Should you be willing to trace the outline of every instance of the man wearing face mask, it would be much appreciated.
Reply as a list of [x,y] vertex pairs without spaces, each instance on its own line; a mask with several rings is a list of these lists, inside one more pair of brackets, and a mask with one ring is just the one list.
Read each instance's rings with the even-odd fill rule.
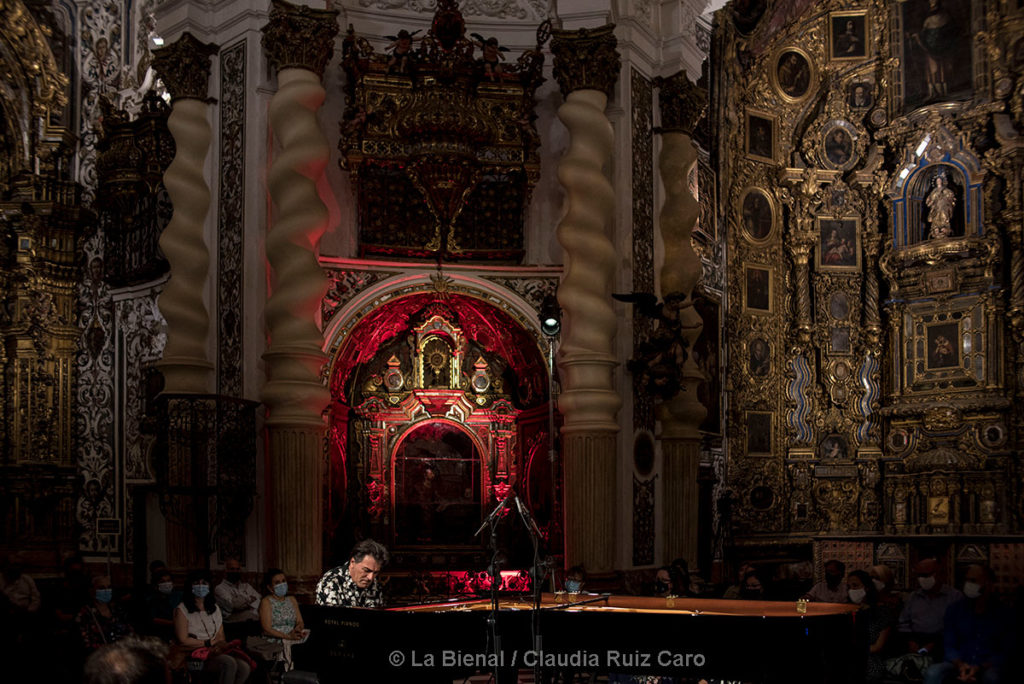
[[944,624],[945,661],[930,666],[925,675],[925,684],[940,684],[953,681],[992,684],[1009,681],[1004,675],[1007,658],[1015,643],[1013,614],[993,594],[993,579],[989,569],[981,565],[969,565],[965,577],[963,599],[951,605],[945,613]]
[[844,581],[845,573],[845,564],[837,560],[830,560],[825,563],[825,579],[812,587],[803,598],[816,602],[849,603],[848,588]]
[[214,590],[215,599],[222,612],[227,640],[258,634],[260,633],[258,611],[261,596],[252,586],[241,579],[241,567],[238,559],[230,558],[225,561],[224,580]]
[[944,615],[948,607],[964,596],[959,591],[943,583],[941,569],[936,557],[922,559],[914,568],[918,588],[911,593],[904,606],[899,619],[899,631],[907,641],[907,652],[927,655],[933,659],[941,658],[943,622]]

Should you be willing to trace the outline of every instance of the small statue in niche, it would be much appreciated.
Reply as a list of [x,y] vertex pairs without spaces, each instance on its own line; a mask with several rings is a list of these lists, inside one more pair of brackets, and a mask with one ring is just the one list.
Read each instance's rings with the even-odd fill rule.
[[950,237],[952,233],[952,221],[956,200],[955,194],[948,186],[948,178],[944,172],[939,172],[934,179],[934,187],[925,198],[925,203],[928,209],[927,221],[929,228],[928,239],[938,239]]
[[689,328],[682,325],[681,314],[684,308],[692,305],[682,293],[669,293],[660,303],[655,295],[648,293],[612,294],[616,300],[632,303],[640,314],[658,323],[647,339],[639,343],[635,349],[635,357],[627,362],[627,369],[637,377],[649,393],[662,400],[670,400],[681,390],[682,372],[683,366],[689,357],[689,342],[682,333]]

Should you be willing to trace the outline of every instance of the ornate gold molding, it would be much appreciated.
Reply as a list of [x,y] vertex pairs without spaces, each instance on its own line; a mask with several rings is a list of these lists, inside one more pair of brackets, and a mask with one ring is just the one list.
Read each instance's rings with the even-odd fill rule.
[[668,77],[658,77],[654,79],[654,86],[660,90],[659,101],[661,116],[661,131],[666,132],[681,132],[691,136],[703,117],[707,106],[707,91],[695,85],[687,76],[684,69]]
[[326,66],[333,54],[334,39],[339,31],[336,10],[317,10],[304,5],[296,5],[280,0],[272,0],[268,23],[261,30],[263,34],[262,45],[274,69],[278,71],[288,68],[297,68],[309,70],[322,77]]
[[203,43],[190,33],[186,31],[174,42],[162,48],[154,50],[152,64],[153,68],[164,82],[173,100],[186,99],[208,100],[208,87],[211,68],[210,57],[219,51],[219,46],[212,43]]
[[617,40],[613,33],[615,24],[608,24],[595,29],[581,29],[572,31],[552,30],[551,50],[554,56],[553,67],[555,78],[559,84],[563,97],[567,97],[571,92],[579,90],[597,90],[611,98],[620,70],[620,56],[617,50]]

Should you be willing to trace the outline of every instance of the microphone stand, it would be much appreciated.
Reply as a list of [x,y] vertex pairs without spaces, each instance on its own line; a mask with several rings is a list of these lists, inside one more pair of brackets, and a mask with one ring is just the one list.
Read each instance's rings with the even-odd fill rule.
[[491,577],[491,611],[488,617],[487,622],[490,631],[489,640],[494,649],[495,659],[493,676],[495,682],[499,682],[499,664],[502,659],[501,641],[497,623],[499,608],[499,592],[501,580],[500,571],[500,565],[497,535],[497,523],[502,513],[514,499],[514,492],[510,492],[487,517],[473,537],[479,536],[489,525],[490,529],[490,547],[492,551],[492,557],[489,569]]
[[[547,571],[547,563],[540,560],[540,543],[542,536],[534,520],[520,498],[516,495],[514,499],[519,515],[530,535],[534,553],[532,573],[533,577],[533,609],[531,617],[531,632],[533,647],[536,653],[541,653],[543,640],[540,628],[540,608],[542,592],[542,584]],[[541,665],[538,658],[534,665],[534,671],[535,681],[541,681]]]

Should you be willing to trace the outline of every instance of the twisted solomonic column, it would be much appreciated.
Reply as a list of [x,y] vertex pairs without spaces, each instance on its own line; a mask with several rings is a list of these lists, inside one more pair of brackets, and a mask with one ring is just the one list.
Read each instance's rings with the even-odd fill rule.
[[556,296],[564,313],[558,364],[563,388],[558,407],[562,411],[565,543],[566,565],[582,564],[595,573],[611,571],[614,565],[615,497],[617,412],[622,402],[613,385],[615,318],[610,296],[617,254],[607,232],[614,205],[614,190],[602,171],[613,150],[613,129],[603,111],[619,74],[620,64],[612,24],[593,30],[553,31],[554,72],[565,100],[557,114],[570,133],[570,144],[556,171],[567,195],[567,212],[557,228],[557,238],[564,250],[564,275]]
[[266,240],[267,257],[273,273],[265,314],[270,340],[265,357],[268,379],[260,397],[268,409],[267,427],[269,435],[268,482],[271,536],[268,562],[291,569],[303,580],[311,581],[322,569],[323,412],[329,402],[329,392],[319,376],[326,357],[321,350],[322,334],[316,317],[328,282],[317,260],[317,248],[328,223],[328,212],[318,193],[317,184],[329,159],[328,142],[318,123],[317,111],[327,95],[321,84],[322,73],[333,52],[333,40],[338,31],[335,11],[316,10],[273,0],[268,23],[263,29],[263,45],[273,67],[277,69],[278,89],[270,101],[270,124],[279,148],[268,172],[268,188],[276,210]]
[[164,176],[164,183],[173,207],[173,216],[158,240],[170,266],[170,277],[159,298],[158,305],[167,323],[167,340],[160,367],[165,379],[164,392],[202,394],[212,390],[213,365],[208,356],[209,313],[204,302],[203,294],[209,269],[209,251],[204,239],[204,224],[210,203],[210,190],[203,174],[203,167],[211,142],[211,128],[207,118],[210,56],[218,51],[217,45],[202,43],[186,31],[176,42],[154,51],[152,66],[165,83],[172,98],[172,109],[167,125],[175,141],[176,153]]
[[[687,349],[692,349],[703,327],[703,322],[693,305],[692,293],[701,276],[701,261],[691,245],[691,235],[699,213],[699,204],[689,189],[688,177],[698,155],[690,138],[706,108],[707,92],[697,87],[681,71],[667,78],[656,78],[654,84],[660,91],[662,145],[659,160],[659,168],[666,195],[659,219],[665,257],[660,273],[660,288],[664,306],[677,311],[679,329]],[[666,560],[683,557],[694,567],[697,561],[698,499],[698,476],[700,441],[699,427],[706,416],[706,409],[697,398],[698,384],[706,379],[691,351],[683,365],[679,393],[656,406],[663,455],[664,493],[663,497],[664,541],[663,555]]]

